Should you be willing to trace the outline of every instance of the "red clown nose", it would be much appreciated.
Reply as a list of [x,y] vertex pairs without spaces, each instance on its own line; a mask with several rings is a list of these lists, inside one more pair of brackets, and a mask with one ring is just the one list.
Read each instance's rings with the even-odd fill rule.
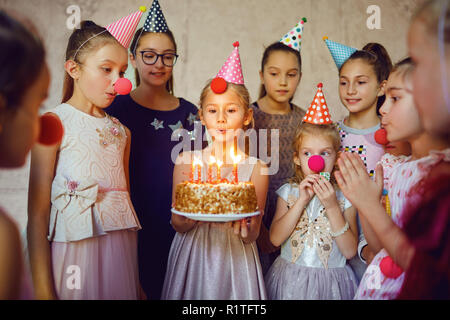
[[324,159],[319,155],[313,155],[315,156],[311,156],[308,161],[308,165],[311,170],[317,173],[321,172],[324,169],[325,165]]
[[119,94],[122,95],[126,95],[130,93],[132,89],[132,85],[131,81],[125,78],[120,78],[115,82],[114,86],[114,90]]
[[50,113],[46,113],[40,117],[40,126],[41,124],[40,134],[38,140],[39,143],[47,146],[56,144],[61,141],[64,134],[64,129],[62,124],[60,120],[57,116]]
[[387,138],[387,131],[383,128],[381,128],[377,130],[374,135],[374,138],[377,143],[381,145],[387,145],[389,142]]

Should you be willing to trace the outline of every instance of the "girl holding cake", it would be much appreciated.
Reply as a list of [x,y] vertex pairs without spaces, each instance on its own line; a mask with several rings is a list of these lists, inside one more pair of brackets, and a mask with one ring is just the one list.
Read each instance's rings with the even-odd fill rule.
[[28,215],[28,244],[36,299],[92,300],[105,299],[137,299],[142,297],[137,264],[137,231],[141,228],[129,196],[128,169],[129,149],[131,136],[129,130],[116,119],[106,114],[103,109],[110,105],[120,88],[128,62],[126,49],[142,14],[142,9],[103,28],[90,21],[83,21],[79,29],[75,29],[69,39],[66,51],[65,76],[63,103],[50,110],[50,114],[60,119],[64,127],[64,135],[61,142],[53,146],[35,146],[32,151],[30,173]]
[[[177,185],[189,179],[193,161],[199,160],[203,163],[196,174],[197,180],[205,182],[208,178],[208,161],[213,157],[224,164],[220,168],[219,180],[225,179],[231,182],[242,182],[249,181],[255,185],[257,205],[261,213],[248,219],[242,219],[232,222],[211,223],[192,220],[177,214],[172,214],[172,225],[177,232],[171,246],[162,295],[162,299],[266,299],[266,293],[256,243],[259,233],[268,185],[268,176],[264,175],[265,165],[257,159],[248,156],[234,141],[252,122],[252,111],[249,107],[249,94],[244,85],[237,41],[235,48],[215,79],[209,82],[202,92],[200,100],[200,117],[212,138],[212,144],[197,154],[191,152],[182,154],[178,157],[173,174],[173,199],[175,203],[175,189]],[[234,159],[243,159],[234,166],[229,157],[230,152],[234,155]],[[220,193],[216,201],[220,203]]]
[[338,188],[332,176],[340,146],[339,134],[331,119],[322,90],[322,84],[319,84],[317,93],[298,130],[293,142],[295,174],[290,181],[276,191],[279,196],[275,215],[270,231],[270,239],[275,246],[281,246],[281,252],[265,276],[268,297],[275,300],[332,299],[352,299],[357,288],[357,280],[350,266],[346,265],[346,261],[356,255],[358,237],[356,211]]

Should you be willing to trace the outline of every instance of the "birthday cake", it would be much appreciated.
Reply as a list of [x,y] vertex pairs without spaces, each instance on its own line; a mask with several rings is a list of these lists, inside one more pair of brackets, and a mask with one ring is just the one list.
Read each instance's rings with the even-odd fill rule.
[[204,214],[230,214],[251,213],[257,211],[257,201],[255,188],[253,182],[247,182],[231,183],[227,182],[213,183],[197,183],[186,181],[176,185],[174,209],[182,212]]

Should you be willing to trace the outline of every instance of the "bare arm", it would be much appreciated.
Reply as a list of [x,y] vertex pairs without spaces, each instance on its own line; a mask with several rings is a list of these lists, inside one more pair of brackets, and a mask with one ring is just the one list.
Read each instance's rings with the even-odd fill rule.
[[27,234],[31,269],[36,299],[56,299],[56,294],[52,271],[51,254],[50,245],[47,237],[49,226],[49,219],[51,204],[51,189],[54,176],[55,165],[57,153],[59,146],[57,145],[48,147],[40,145],[35,145],[31,153],[30,179],[29,184],[28,213],[28,217]]
[[[343,153],[338,161],[340,171],[335,173],[336,179],[343,193],[352,203],[357,208],[359,213],[366,218],[382,245],[397,264],[406,270],[414,254],[414,249],[401,229],[397,227],[390,217],[386,213],[380,202],[380,185],[383,182],[379,180],[372,181],[365,170],[365,167],[358,155],[349,154]],[[383,170],[379,166],[377,170]],[[376,174],[380,177],[380,172]]]
[[23,265],[21,256],[22,248],[20,242],[20,236],[15,223],[0,210],[0,285],[0,300],[19,299],[21,274]]
[[126,127],[125,128],[127,139],[126,146],[124,152],[124,167],[125,177],[127,182],[127,186],[128,192],[130,192],[130,188],[129,171],[129,162],[131,146],[131,134],[130,130]]
[[279,246],[289,238],[302,215],[306,207],[314,195],[313,187],[314,177],[311,175],[305,178],[299,185],[299,197],[293,206],[289,209],[288,203],[280,197],[278,197],[275,215],[270,230],[270,239],[273,245]]

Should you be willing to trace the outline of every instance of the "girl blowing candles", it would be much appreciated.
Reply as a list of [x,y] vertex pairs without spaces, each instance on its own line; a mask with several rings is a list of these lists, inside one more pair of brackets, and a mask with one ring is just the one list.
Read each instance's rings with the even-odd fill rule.
[[[255,241],[259,234],[262,217],[262,213],[251,218],[249,223],[244,219],[233,222],[215,223],[194,221],[176,214],[172,214],[172,225],[177,232],[173,241],[169,255],[168,267],[163,288],[163,299],[265,299],[266,295],[261,267]],[[252,123],[252,111],[249,107],[249,94],[244,86],[237,44],[235,43],[236,48],[211,85],[210,81],[202,92],[200,100],[200,117],[213,139],[212,145],[201,151],[201,157],[204,161],[201,173],[201,181],[207,181],[207,164],[211,155],[225,163],[220,169],[222,177],[230,181],[234,181],[233,167],[228,160],[230,151],[241,157],[241,161],[237,165],[238,181],[251,181],[255,184],[258,208],[264,209],[269,176],[262,174],[266,166],[255,158],[249,157],[234,144],[235,136]],[[193,157],[193,153],[183,153],[178,157],[173,174],[173,189],[179,183],[189,179]],[[224,87],[218,89],[217,83],[221,83]],[[175,200],[175,192],[173,192],[173,200]]]
[[331,119],[322,91],[322,85],[319,83],[319,89],[297,132],[293,142],[295,174],[289,183],[284,184],[277,192],[279,196],[274,220],[270,229],[270,239],[275,246],[282,245],[281,253],[267,273],[265,278],[269,299],[352,299],[357,287],[357,281],[350,267],[346,265],[346,260],[356,255],[357,239],[356,211],[335,185],[334,180],[328,181],[325,177],[332,173],[340,146],[340,137]]
[[[29,192],[28,237],[31,267],[37,299],[138,299],[140,291],[137,263],[137,230],[141,228],[129,198],[128,187],[128,168],[130,133],[118,120],[107,115],[103,109],[110,105],[116,95],[114,85],[127,69],[127,57],[126,48],[130,42],[118,41],[132,35],[143,12],[139,11],[108,26],[110,32],[90,21],[85,21],[70,36],[66,54],[63,103],[50,111],[62,121],[65,129],[63,140],[53,147],[36,146],[32,152]],[[77,272],[81,277],[72,283],[68,278],[73,274],[66,271]],[[114,28],[125,20],[135,23],[124,23],[128,28]]]

